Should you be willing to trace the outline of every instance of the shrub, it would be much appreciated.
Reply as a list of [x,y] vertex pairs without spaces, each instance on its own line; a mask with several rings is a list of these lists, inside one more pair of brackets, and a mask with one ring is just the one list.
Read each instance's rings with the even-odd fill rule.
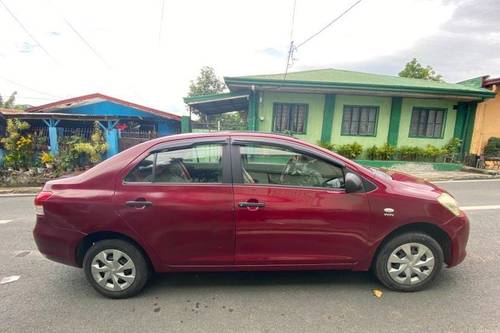
[[97,121],[95,122],[93,131],[90,142],[85,142],[82,137],[74,135],[61,141],[59,153],[55,158],[55,164],[58,170],[63,171],[71,170],[99,163],[102,159],[102,154],[107,150],[107,145],[104,140],[102,131]]
[[376,160],[378,157],[378,147],[375,145],[371,146],[373,147],[367,148],[366,153],[368,159],[372,160]]
[[351,144],[349,144],[339,145],[335,147],[335,151],[339,154],[350,159],[355,159],[362,153],[363,149],[363,147],[359,144],[355,142]]
[[387,144],[385,144],[377,149],[378,158],[381,160],[390,160],[394,159],[394,156],[396,152],[396,148],[386,143]]
[[397,149],[397,155],[398,153],[400,159],[406,161],[415,161],[422,160],[424,155],[424,149],[416,146],[402,146]]
[[328,150],[333,150],[334,146],[334,145],[329,142],[322,141],[318,141],[317,143],[319,146]]
[[72,135],[74,136],[63,138],[59,143],[59,153],[54,158],[54,163],[56,168],[61,172],[73,170],[78,166],[79,162],[79,153],[76,152],[74,148],[77,143],[83,142],[83,140],[80,136]]
[[451,155],[453,155],[459,152],[462,142],[463,141],[458,138],[452,138],[447,144],[443,146],[443,148],[446,154]]
[[484,149],[484,153],[485,157],[500,157],[500,137],[492,137],[488,140],[487,144]]
[[[98,123],[99,122],[95,122],[93,132],[91,136],[91,141],[84,143],[77,143],[74,148],[76,152],[83,156],[92,164],[96,164],[100,162],[102,158],[102,154],[107,150],[107,145],[104,140],[102,131]],[[86,166],[89,163],[85,163]]]
[[425,147],[423,151],[424,159],[428,161],[435,162],[435,161],[443,159],[446,154],[446,150],[441,148],[438,148],[430,144]]
[[16,119],[9,119],[7,122],[7,129],[6,127],[7,137],[0,139],[6,152],[5,159],[5,165],[14,169],[27,168],[32,166],[34,162],[34,157],[33,140],[31,135],[23,135],[23,132],[30,128],[30,125],[26,122]]

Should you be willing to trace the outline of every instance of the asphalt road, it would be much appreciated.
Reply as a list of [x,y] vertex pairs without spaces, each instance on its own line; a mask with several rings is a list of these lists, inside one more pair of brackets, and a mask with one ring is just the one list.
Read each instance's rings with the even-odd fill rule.
[[[81,270],[54,263],[42,257],[37,251],[31,234],[34,218],[31,197],[0,197],[0,279],[14,275],[21,276],[17,281],[0,285],[0,332],[70,331],[101,332],[159,331],[168,332],[290,332],[376,331],[385,332],[500,332],[500,209],[470,210],[471,234],[466,261],[458,267],[444,270],[432,288],[421,292],[408,294],[387,291],[369,273],[347,272],[214,273],[194,273],[172,274],[156,277],[138,297],[126,300],[109,300],[96,293],[86,281]],[[500,181],[476,181],[438,184],[456,196],[462,206],[500,205]],[[381,298],[374,297],[371,291],[378,287],[384,292]]]

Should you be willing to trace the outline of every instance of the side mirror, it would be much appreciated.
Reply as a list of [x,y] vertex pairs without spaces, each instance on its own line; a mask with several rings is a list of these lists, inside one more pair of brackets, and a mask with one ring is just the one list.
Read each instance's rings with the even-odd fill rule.
[[353,173],[349,172],[345,174],[345,181],[344,186],[347,193],[353,193],[358,192],[363,190],[363,183],[361,178],[357,175]]

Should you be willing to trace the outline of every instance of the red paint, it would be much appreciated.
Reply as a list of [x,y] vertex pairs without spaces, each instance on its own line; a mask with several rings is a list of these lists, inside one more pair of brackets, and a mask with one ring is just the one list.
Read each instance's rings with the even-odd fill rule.
[[[458,265],[464,258],[469,229],[467,217],[463,214],[457,218],[435,200],[444,190],[422,180],[400,173],[391,173],[392,177],[374,172],[322,148],[289,137],[259,133],[218,133],[214,134],[184,134],[160,138],[133,147],[101,163],[97,166],[77,176],[48,182],[42,190],[52,192],[51,197],[36,202],[44,207],[44,215],[37,216],[34,237],[41,252],[51,259],[78,267],[77,251],[84,238],[97,232],[111,232],[123,235],[135,241],[150,259],[156,271],[222,270],[336,269],[368,270],[379,245],[393,231],[408,224],[421,223],[432,224],[446,233],[450,240],[449,254],[446,259],[448,266]],[[280,185],[236,184],[171,184],[123,183],[124,176],[154,148],[161,144],[185,144],[186,140],[228,139],[274,141],[288,146],[308,149],[317,155],[339,161],[352,171],[375,185],[375,189],[366,193],[347,193],[343,190],[291,187]],[[153,202],[151,207],[127,207],[125,202],[138,199]],[[239,207],[240,202],[263,203],[265,207]],[[388,207],[395,209],[395,216],[385,216],[383,210]]]

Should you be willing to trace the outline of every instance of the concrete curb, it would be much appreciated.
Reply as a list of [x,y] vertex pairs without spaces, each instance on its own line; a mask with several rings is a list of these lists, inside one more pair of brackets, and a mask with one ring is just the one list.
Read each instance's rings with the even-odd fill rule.
[[481,169],[477,168],[464,166],[462,169],[462,171],[474,173],[483,174],[494,176],[500,176],[500,171],[494,170],[485,169]]
[[17,196],[25,196],[23,195],[30,196],[35,195],[39,192],[40,192],[42,187],[41,186],[39,187],[15,187],[1,188],[0,186],[0,197]]
[[37,193],[11,193],[9,194],[0,194],[0,198],[5,197],[33,197],[37,195]]

